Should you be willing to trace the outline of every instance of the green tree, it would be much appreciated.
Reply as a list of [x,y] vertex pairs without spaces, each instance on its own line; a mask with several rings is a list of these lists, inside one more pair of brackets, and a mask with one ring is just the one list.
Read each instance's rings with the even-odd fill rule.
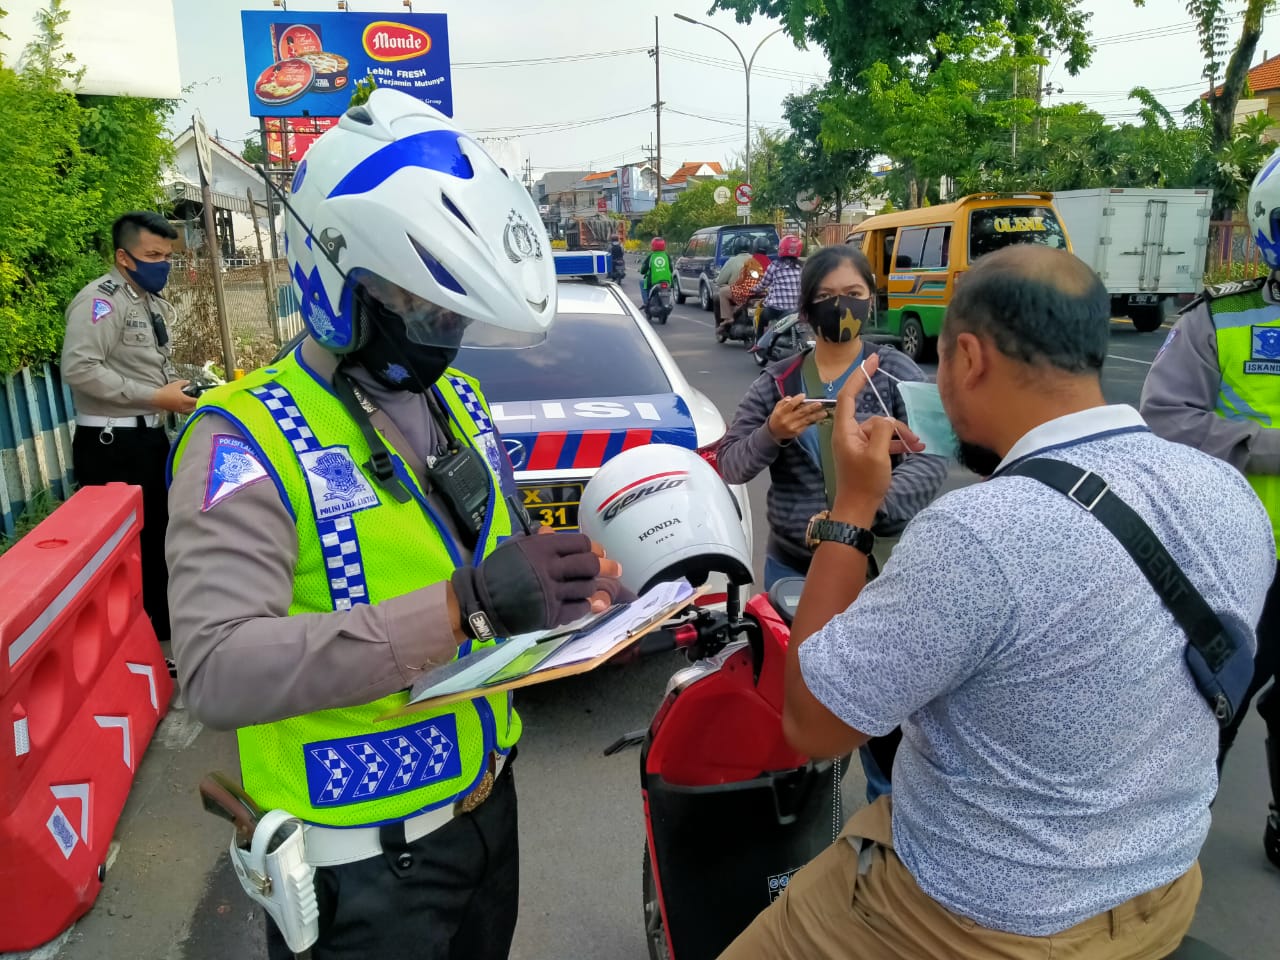
[[726,181],[713,181],[696,184],[683,191],[670,206],[664,237],[668,240],[679,243],[685,243],[693,232],[704,227],[737,222],[736,207],[732,198],[724,204],[715,204],[714,193],[718,187],[726,185]]
[[1026,38],[1023,55],[1038,47],[1063,53],[1063,66],[1073,75],[1089,63],[1092,50],[1088,42],[1087,23],[1089,15],[1080,9],[1080,0],[933,0],[927,3],[902,0],[713,0],[712,9],[732,11],[740,22],[749,22],[755,14],[781,21],[796,44],[816,43],[826,54],[831,65],[831,79],[845,86],[857,87],[864,72],[876,64],[884,64],[894,74],[922,63],[926,72],[939,68],[949,53],[933,44],[937,36],[965,37],[991,23],[1003,23],[1012,35]]
[[816,107],[822,116],[822,146],[828,150],[856,150],[885,154],[896,163],[895,179],[905,184],[906,207],[915,208],[935,194],[941,178],[948,176],[963,180],[992,143],[1010,144],[1012,129],[1031,122],[1035,101],[1005,93],[1011,76],[1043,61],[1037,56],[1018,52],[1027,47],[1026,38],[1012,37],[1001,25],[990,25],[958,38],[943,34],[931,40],[920,60],[897,71],[884,62],[872,64],[860,76],[860,89],[830,97]]
[[666,236],[667,227],[671,214],[672,204],[664,202],[658,202],[637,224],[630,234],[635,238],[641,240],[647,240],[657,236]]
[[78,96],[73,92],[80,74],[61,44],[60,29],[68,17],[59,0],[54,0],[41,17],[39,38],[24,53],[21,70],[0,61],[0,224],[0,322],[0,374],[55,357],[62,343],[64,308],[84,284],[102,272],[109,255],[109,227],[115,217],[129,209],[155,208],[161,200],[159,186],[171,146],[164,127],[174,105],[168,101]]
[[251,165],[260,164],[265,166],[267,162],[267,155],[260,139],[247,139],[241,154],[243,160]]
[[1235,113],[1238,102],[1245,90],[1248,72],[1262,33],[1264,16],[1276,8],[1278,0],[1246,0],[1243,4],[1241,29],[1224,69],[1220,52],[1226,50],[1230,23],[1241,3],[1224,0],[1187,0],[1186,9],[1195,21],[1205,64],[1203,76],[1212,82],[1223,76],[1221,85],[1211,90],[1207,98],[1210,117],[1210,143],[1213,154],[1224,153],[1235,138]]
[[[765,169],[766,178],[756,177],[756,198],[753,202],[764,209],[782,209],[789,218],[805,221],[808,232],[821,217],[839,219],[844,208],[870,188],[875,180],[868,168],[878,152],[870,146],[844,141],[846,146],[834,148],[825,145],[822,138],[823,106],[834,98],[830,88],[816,88],[806,93],[788,96],[784,101],[784,112],[790,127],[789,134],[768,145],[769,155],[765,164],[753,159],[753,169]],[[807,195],[818,203],[812,211],[801,210],[797,202],[800,195]]]

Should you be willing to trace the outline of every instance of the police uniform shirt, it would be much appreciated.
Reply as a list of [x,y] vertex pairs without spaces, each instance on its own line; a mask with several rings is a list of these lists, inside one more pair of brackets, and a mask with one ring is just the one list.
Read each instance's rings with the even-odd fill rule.
[[71,389],[77,412],[88,415],[125,418],[158,412],[153,400],[156,390],[177,379],[171,363],[169,346],[158,344],[152,318],[153,310],[167,325],[175,315],[172,306],[160,296],[143,294],[127,281],[118,268],[114,268],[82,289],[66,310],[66,332],[61,361],[62,376]]
[[[1153,431],[1163,438],[1195,447],[1228,463],[1246,474],[1280,474],[1280,429],[1264,427],[1251,421],[1229,419],[1216,413],[1222,377],[1218,354],[1217,335],[1208,300],[1201,299],[1181,316],[1153,361],[1142,390],[1140,412]],[[1267,290],[1264,295],[1270,303],[1272,294]],[[1280,315],[1280,305],[1273,304],[1273,309]]]
[[[452,660],[457,649],[444,581],[373,605],[355,605],[350,611],[289,615],[298,549],[297,530],[274,482],[251,482],[205,507],[214,438],[218,435],[244,436],[230,421],[212,412],[196,420],[169,492],[168,564],[173,647],[185,696],[193,712],[213,728],[228,729],[290,717],[320,709],[363,704],[410,686],[424,671]],[[420,464],[436,449],[440,432],[421,394],[386,390],[358,369],[352,374],[378,410],[370,418],[421,476]],[[331,379],[337,360],[309,339],[302,346],[302,359],[322,378]],[[446,529],[467,564],[472,556],[446,521]],[[429,495],[437,516],[448,516],[442,504]]]

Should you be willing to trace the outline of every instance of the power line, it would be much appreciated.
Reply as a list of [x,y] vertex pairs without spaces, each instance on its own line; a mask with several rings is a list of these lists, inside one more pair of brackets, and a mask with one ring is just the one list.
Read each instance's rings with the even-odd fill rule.
[[462,61],[453,63],[452,68],[459,69],[500,68],[529,66],[603,59],[624,56],[642,52],[648,48],[642,47],[634,47],[577,54],[569,54],[535,58],[477,61]]
[[[742,73],[742,63],[668,46],[667,52],[675,58],[689,62]],[[779,79],[815,83],[826,82],[828,77],[816,74],[759,66],[752,66],[752,76],[759,75]]]
[[535,124],[499,126],[488,128],[474,128],[470,132],[477,135],[484,134],[502,135],[507,132],[520,134],[526,136],[534,136],[604,123],[648,112],[647,106],[616,114],[580,120],[556,121]]

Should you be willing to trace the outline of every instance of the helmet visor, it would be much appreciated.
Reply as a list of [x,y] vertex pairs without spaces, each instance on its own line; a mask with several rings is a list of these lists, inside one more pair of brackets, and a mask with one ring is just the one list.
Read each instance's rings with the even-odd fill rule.
[[536,345],[546,340],[546,331],[527,332],[508,330],[486,322],[479,322],[417,295],[373,273],[365,273],[356,283],[357,294],[368,307],[378,312],[380,323],[395,318],[403,325],[408,340],[416,345],[452,349],[463,347],[502,348],[509,349]]

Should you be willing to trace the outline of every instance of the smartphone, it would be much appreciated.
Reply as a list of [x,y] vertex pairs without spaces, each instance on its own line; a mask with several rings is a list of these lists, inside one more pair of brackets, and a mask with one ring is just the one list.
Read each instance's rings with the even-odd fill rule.
[[820,399],[806,399],[805,404],[816,404],[821,406],[830,410],[834,410],[838,404],[838,400],[834,398],[824,398]]

